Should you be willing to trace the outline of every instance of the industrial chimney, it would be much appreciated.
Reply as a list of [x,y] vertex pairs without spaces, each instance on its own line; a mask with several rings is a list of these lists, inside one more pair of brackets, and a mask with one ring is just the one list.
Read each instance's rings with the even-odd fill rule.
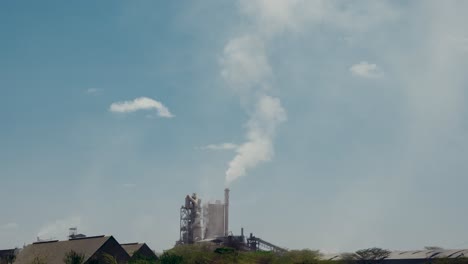
[[224,213],[224,231],[226,238],[229,234],[228,235],[229,229],[229,191],[230,191],[227,187],[225,190],[225,198],[224,204],[225,208]]

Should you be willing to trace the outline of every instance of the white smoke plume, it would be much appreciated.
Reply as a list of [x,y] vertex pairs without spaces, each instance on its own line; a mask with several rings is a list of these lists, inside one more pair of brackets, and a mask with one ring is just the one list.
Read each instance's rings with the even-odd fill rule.
[[257,92],[261,90],[267,90],[269,86],[267,84],[272,74],[272,71],[266,55],[264,42],[260,38],[249,34],[231,39],[225,46],[223,57],[221,60],[222,67],[221,74],[224,79],[230,88],[237,92],[241,97],[250,97]]
[[286,120],[286,113],[281,104],[280,99],[268,95],[271,85],[271,81],[273,73],[266,54],[265,40],[258,34],[246,34],[239,37],[233,38],[226,44],[221,62],[222,66],[221,74],[228,86],[239,94],[243,102],[254,109],[247,124],[246,141],[236,149],[237,154],[229,163],[228,169],[226,171],[226,183],[227,185],[238,178],[245,175],[248,169],[255,167],[259,163],[271,160],[274,154],[273,141],[275,132],[277,125]]
[[273,142],[274,133],[277,125],[286,120],[286,114],[281,104],[279,99],[266,95],[262,95],[258,100],[255,111],[247,124],[248,129],[247,134],[247,141],[240,146],[237,150],[237,154],[229,164],[229,167],[226,172],[226,183],[228,184],[240,177],[245,175],[247,169],[254,167],[260,162],[269,161],[272,157],[274,153]]
[[[394,19],[398,16],[385,2],[367,1],[368,9],[351,8],[354,5],[339,4],[334,1],[316,0],[239,0],[239,10],[249,24],[244,33],[233,38],[226,44],[221,62],[221,74],[227,84],[239,94],[243,103],[248,107],[255,107],[247,124],[248,130],[246,134],[247,141],[237,149],[237,155],[232,159],[226,172],[226,185],[246,174],[247,170],[254,167],[259,163],[271,160],[274,153],[273,142],[275,129],[281,122],[286,120],[286,112],[283,108],[279,98],[275,98],[269,95],[273,82],[273,70],[268,60],[267,51],[268,43],[274,40],[274,38],[286,32],[296,33],[324,23],[345,31],[352,31],[361,32],[378,25],[383,21]],[[378,16],[373,10],[378,10]]]

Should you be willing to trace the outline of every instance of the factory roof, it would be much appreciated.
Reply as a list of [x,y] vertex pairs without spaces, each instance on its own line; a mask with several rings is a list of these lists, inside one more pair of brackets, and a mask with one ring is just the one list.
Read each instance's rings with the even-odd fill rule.
[[[401,251],[392,251],[389,256],[385,259],[389,260],[412,259],[423,259],[446,258],[453,258],[468,257],[468,249],[434,249],[432,250],[423,250]],[[341,253],[343,254],[337,253],[339,254],[326,254],[322,255],[321,259],[326,260],[338,260],[343,259],[344,254],[353,254],[351,253]]]
[[446,258],[456,258],[468,256],[468,249],[434,249],[432,250],[426,250],[404,251],[393,251],[386,259],[423,259]]
[[84,238],[72,239],[65,241],[58,241],[56,240],[52,241],[36,242],[27,246],[20,251],[16,259],[15,264],[27,264],[32,263],[36,259],[42,260],[49,264],[62,264],[66,254],[73,250],[79,254],[83,254],[85,258],[84,263],[97,252],[104,244],[110,240],[116,240],[111,236],[95,236],[93,237],[88,237]]

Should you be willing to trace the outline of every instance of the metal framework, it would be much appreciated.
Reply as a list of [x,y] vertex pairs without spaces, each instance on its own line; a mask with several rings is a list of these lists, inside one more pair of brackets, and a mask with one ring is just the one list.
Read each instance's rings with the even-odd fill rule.
[[195,193],[191,196],[187,195],[185,199],[185,205],[182,206],[180,210],[180,238],[177,244],[191,244],[197,241],[202,239],[201,220],[201,200],[197,198],[197,196]]
[[271,251],[277,253],[283,253],[287,252],[287,250],[283,248],[277,246],[266,241],[256,237],[251,233],[249,237],[247,239],[247,245],[250,250],[255,251]]

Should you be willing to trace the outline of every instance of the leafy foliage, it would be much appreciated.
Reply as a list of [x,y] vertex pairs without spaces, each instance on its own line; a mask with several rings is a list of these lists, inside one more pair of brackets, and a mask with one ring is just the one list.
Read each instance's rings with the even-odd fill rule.
[[365,264],[370,263],[379,263],[383,262],[383,260],[389,256],[391,252],[388,250],[375,247],[373,248],[363,249],[357,251],[353,254],[346,256],[348,259],[344,258],[343,259],[348,262],[350,261],[348,260],[353,260],[359,263]]
[[66,254],[63,260],[65,264],[80,264],[84,263],[85,256],[83,255],[85,254],[78,253],[72,250]]
[[272,252],[257,252],[241,251],[228,247],[217,247],[207,244],[198,244],[194,245],[179,245],[170,250],[165,252],[160,258],[158,263],[165,264],[167,263],[172,264],[184,263],[191,264],[230,264],[234,263],[241,264],[249,264],[253,263],[260,264],[285,264],[289,263],[294,264],[312,264],[321,263],[318,258],[319,255],[317,251],[307,250],[293,250],[280,255]]
[[4,258],[0,258],[0,264],[11,264],[15,261],[16,257],[17,256],[13,254],[11,255],[4,256]]
[[184,263],[183,261],[183,257],[178,255],[173,254],[166,252],[164,254],[160,256],[158,263],[163,264],[180,264]]
[[438,246],[425,246],[424,249],[427,250],[443,250],[443,248]]
[[35,257],[31,263],[32,264],[47,264],[47,262],[44,258],[40,257]]
[[278,260],[274,263],[284,263],[305,264],[312,264],[319,263],[319,252],[306,249],[302,249],[304,250],[293,250],[289,251],[283,255],[278,257]]
[[142,255],[142,254],[137,253],[133,255],[131,259],[128,263],[129,264],[156,264],[157,262],[157,258],[151,257],[147,257]]
[[105,264],[118,264],[117,261],[112,255],[106,253],[102,255],[102,262]]

